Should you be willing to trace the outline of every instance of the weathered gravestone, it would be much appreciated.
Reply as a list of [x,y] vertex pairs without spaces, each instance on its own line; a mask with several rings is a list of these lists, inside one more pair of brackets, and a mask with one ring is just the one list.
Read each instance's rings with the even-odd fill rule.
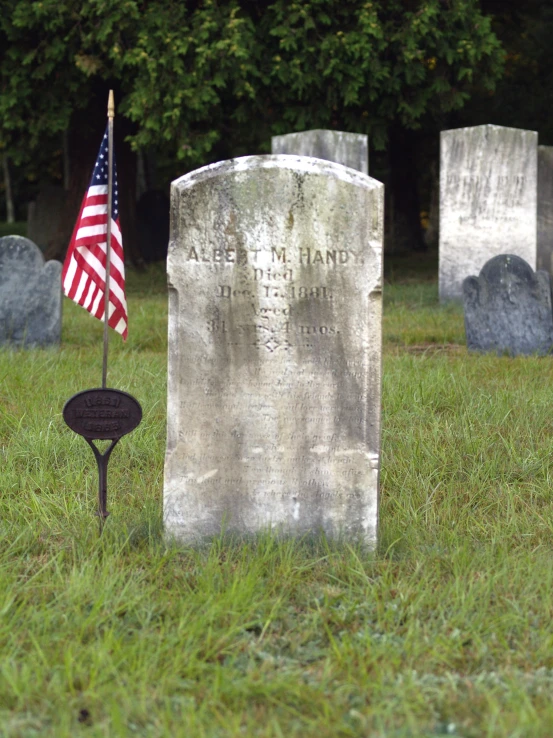
[[271,154],[285,154],[312,157],[334,162],[357,170],[368,175],[368,135],[346,132],[320,129],[294,133],[272,137],[271,144]]
[[553,146],[538,146],[538,192],[537,215],[537,268],[545,270],[553,275]]
[[515,255],[499,255],[488,261],[481,271],[479,277],[471,276],[465,279],[463,283],[465,322],[468,349],[473,351],[515,355],[549,354],[553,346],[553,318],[550,277],[546,271],[534,271],[524,260]]
[[537,166],[537,132],[488,125],[475,127],[444,131],[441,135],[439,268],[439,284],[440,300],[462,299],[462,283],[464,278],[479,271],[489,259],[507,251],[525,259],[532,268],[536,268]]
[[372,546],[376,537],[380,431],[381,299],[383,220],[383,185],[349,168],[309,158],[286,156],[253,156],[215,164],[191,173],[173,182],[168,270],[170,287],[169,316],[168,426],[164,490],[164,517],[168,533],[188,544],[225,531],[247,535],[271,528],[286,534],[325,532],[330,536],[356,537]]
[[61,263],[53,260],[45,263],[40,250],[31,240],[18,236],[0,237],[0,344],[29,347],[43,347],[59,343],[61,336],[61,314],[62,306],[61,273],[62,267]]

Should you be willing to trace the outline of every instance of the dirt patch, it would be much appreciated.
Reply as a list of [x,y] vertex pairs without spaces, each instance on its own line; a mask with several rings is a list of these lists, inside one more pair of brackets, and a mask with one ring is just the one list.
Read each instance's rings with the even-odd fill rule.
[[390,352],[398,354],[403,353],[407,353],[417,355],[430,355],[439,354],[458,355],[466,353],[466,345],[454,343],[439,344],[437,343],[426,342],[417,344],[385,346],[384,349],[386,352]]

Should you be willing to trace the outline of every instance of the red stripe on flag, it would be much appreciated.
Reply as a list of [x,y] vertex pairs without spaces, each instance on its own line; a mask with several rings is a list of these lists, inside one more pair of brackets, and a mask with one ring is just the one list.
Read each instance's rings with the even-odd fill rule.
[[[76,250],[74,257],[79,267],[81,276],[84,272],[101,290],[103,295],[101,302],[103,306],[105,287],[105,280],[88,264],[80,253]],[[121,303],[119,299],[114,293],[112,288],[110,288],[110,302],[126,316],[126,307]],[[124,291],[124,275],[110,269],[110,282],[112,277]],[[82,301],[78,300],[78,304],[83,304],[86,294],[83,293]]]

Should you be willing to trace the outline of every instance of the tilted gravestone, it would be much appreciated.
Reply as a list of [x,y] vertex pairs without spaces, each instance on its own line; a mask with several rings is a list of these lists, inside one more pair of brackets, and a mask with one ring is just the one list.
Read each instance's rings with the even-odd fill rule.
[[0,345],[5,344],[27,347],[43,347],[59,344],[61,337],[61,319],[62,303],[61,274],[62,266],[60,262],[52,260],[45,263],[40,250],[31,240],[18,236],[0,237]]
[[553,346],[553,319],[550,275],[544,271],[535,272],[524,260],[515,255],[499,255],[488,261],[481,271],[479,277],[471,276],[464,280],[463,286],[467,347],[471,351],[516,355],[549,354]]
[[553,146],[538,146],[538,191],[537,214],[537,268],[545,270],[553,275]]
[[443,131],[441,135],[439,273],[440,301],[462,299],[462,283],[464,278],[479,271],[490,258],[508,251],[526,260],[532,268],[536,268],[537,166],[537,132],[491,125]]
[[368,135],[346,132],[320,129],[294,133],[272,137],[271,144],[271,151],[274,155],[285,154],[312,157],[330,161],[355,169],[368,175]]
[[167,532],[188,544],[221,533],[250,534],[269,529],[293,535],[323,531],[334,537],[355,537],[372,546],[376,537],[380,433],[381,301],[383,218],[383,186],[365,175],[339,165],[302,157],[252,156],[215,164],[186,175],[172,184],[171,229],[168,259],[169,303],[168,431],[164,489],[164,516]]

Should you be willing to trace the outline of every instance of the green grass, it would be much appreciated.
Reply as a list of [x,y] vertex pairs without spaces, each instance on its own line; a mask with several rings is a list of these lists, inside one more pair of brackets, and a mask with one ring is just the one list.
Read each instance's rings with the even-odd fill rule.
[[60,416],[63,403],[73,392],[100,384],[102,326],[66,299],[62,350],[0,353],[0,736],[102,737],[111,736],[314,738],[377,737],[550,738],[553,724],[553,513],[550,463],[553,450],[552,361],[471,356],[465,351],[462,311],[438,306],[435,280],[407,280],[386,285],[380,544],[373,554],[331,543],[279,542],[265,535],[247,544],[217,539],[207,551],[168,547],[162,539],[161,504],[165,436],[166,306],[163,269],[128,275],[130,334],[127,344],[111,338],[109,383],[136,395],[144,407],[144,423],[117,446],[110,463],[108,506],[112,513],[99,540],[94,512],[97,484],[93,456],[84,441],[70,432]]

